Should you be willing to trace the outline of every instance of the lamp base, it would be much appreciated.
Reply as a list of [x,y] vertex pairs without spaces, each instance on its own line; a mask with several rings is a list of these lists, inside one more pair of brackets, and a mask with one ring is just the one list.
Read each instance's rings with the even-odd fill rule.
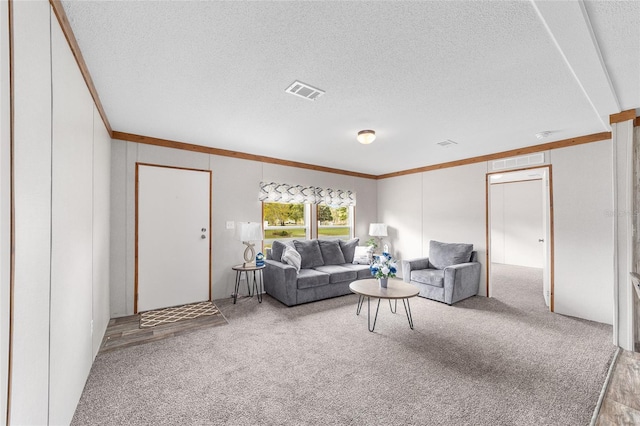
[[244,252],[244,260],[243,267],[251,267],[255,266],[255,251],[253,247],[256,245],[249,242],[242,242],[247,246]]

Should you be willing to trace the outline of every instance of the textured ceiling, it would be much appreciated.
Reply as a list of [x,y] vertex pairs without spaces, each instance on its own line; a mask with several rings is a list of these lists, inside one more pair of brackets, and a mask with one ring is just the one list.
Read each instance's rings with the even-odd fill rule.
[[[64,1],[64,7],[113,130],[377,175],[611,130],[607,116],[624,110],[640,108],[640,2],[593,1],[504,1],[350,2]],[[314,102],[284,92],[295,79],[327,91]],[[356,132],[369,128],[377,130],[377,140],[367,147],[356,142]],[[534,136],[539,131],[553,131],[550,137],[541,141]],[[436,144],[449,138],[458,144],[443,148]]]

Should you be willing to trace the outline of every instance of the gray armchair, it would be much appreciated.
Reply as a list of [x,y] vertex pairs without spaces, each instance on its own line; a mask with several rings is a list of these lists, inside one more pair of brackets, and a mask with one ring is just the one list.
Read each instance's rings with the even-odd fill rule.
[[402,261],[403,280],[418,287],[420,292],[419,296],[446,303],[450,305],[466,298],[477,295],[480,281],[481,267],[477,260],[477,252],[473,250],[473,244],[445,243],[430,240],[429,257]]

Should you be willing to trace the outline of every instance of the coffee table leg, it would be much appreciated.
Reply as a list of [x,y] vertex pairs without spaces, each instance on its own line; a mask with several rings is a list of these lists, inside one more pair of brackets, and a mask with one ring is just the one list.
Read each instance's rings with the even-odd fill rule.
[[376,312],[374,320],[373,327],[371,327],[370,320],[370,297],[367,297],[368,305],[368,328],[370,332],[373,332],[374,331],[378,313],[380,302],[381,299],[378,299],[378,303],[377,305]]
[[391,299],[388,299],[391,312],[395,314],[397,311],[397,299],[394,299],[395,307],[396,308],[392,307],[391,303]]
[[359,315],[361,311],[362,303],[363,305],[364,297],[361,295],[359,295],[359,299],[358,302],[356,315]]
[[[410,328],[411,329],[413,330],[414,328],[411,311],[409,303],[409,299],[407,299],[403,299],[403,304],[405,308],[405,313],[406,313]],[[405,300],[406,300],[406,304],[405,301]]]

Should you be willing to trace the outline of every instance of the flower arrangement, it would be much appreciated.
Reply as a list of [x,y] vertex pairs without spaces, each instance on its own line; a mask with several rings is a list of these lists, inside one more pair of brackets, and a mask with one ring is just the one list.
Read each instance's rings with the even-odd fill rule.
[[370,267],[371,274],[376,278],[392,278],[396,276],[397,269],[397,265],[395,261],[389,253],[384,252],[381,256],[376,256],[373,262]]

